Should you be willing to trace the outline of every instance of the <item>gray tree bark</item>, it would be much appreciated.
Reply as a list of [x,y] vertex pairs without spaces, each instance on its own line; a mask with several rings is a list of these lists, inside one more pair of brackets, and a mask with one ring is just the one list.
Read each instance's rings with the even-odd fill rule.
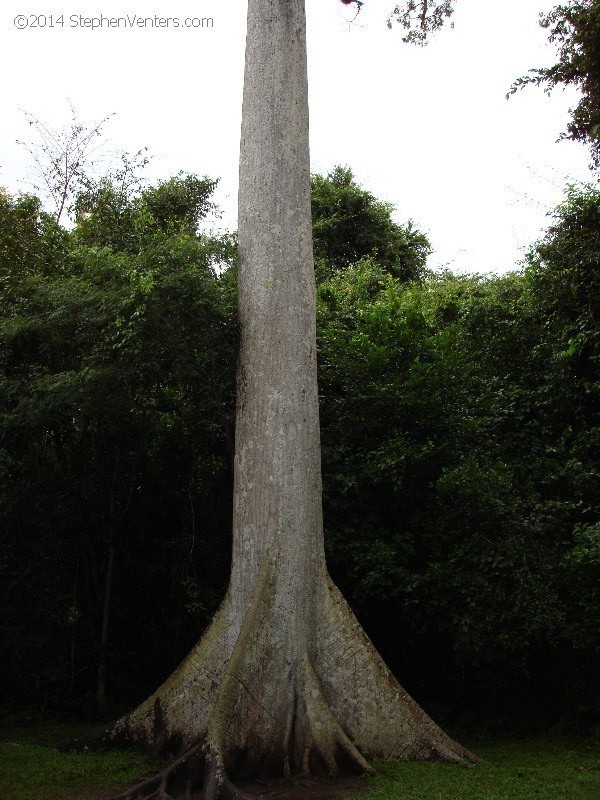
[[164,772],[122,796],[123,800],[188,796],[202,785],[205,799],[242,797],[233,783],[245,777],[324,775],[369,771],[368,759],[438,759],[467,763],[475,758],[445,735],[410,698],[387,669],[326,572],[323,540],[315,321],[315,293],[311,231],[305,17],[303,0],[249,0],[239,191],[239,300],[240,346],[238,368],[232,570],[229,591],[209,629],[177,671],[142,706],[104,732],[107,740],[122,739],[181,754]]

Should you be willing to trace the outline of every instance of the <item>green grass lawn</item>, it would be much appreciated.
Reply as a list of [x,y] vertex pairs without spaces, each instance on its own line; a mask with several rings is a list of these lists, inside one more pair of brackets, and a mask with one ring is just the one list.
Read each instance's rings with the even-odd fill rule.
[[[470,747],[486,761],[482,765],[467,767],[427,763],[390,763],[377,765],[377,776],[370,781],[371,788],[360,796],[361,800],[600,800],[600,742],[580,739],[536,739],[524,741],[496,741],[483,744],[469,743]],[[138,780],[153,770],[153,762],[134,752],[114,751],[79,755],[58,753],[52,745],[88,731],[89,727],[29,723],[25,725],[0,726],[0,800],[84,800],[102,789],[110,790]]]
[[376,765],[378,774],[371,782],[372,789],[361,796],[362,800],[600,800],[600,742],[577,739],[546,740],[537,739],[525,741],[497,741],[480,745],[468,743],[472,750],[485,760],[483,764],[467,767],[453,765],[424,763],[389,763]]
[[89,726],[81,726],[31,723],[23,726],[0,726],[0,800],[85,800],[93,792],[104,789],[115,789],[129,783],[134,783],[153,771],[152,762],[138,753],[130,751],[110,751],[80,754],[58,752],[52,746],[70,739],[77,735],[91,731]]

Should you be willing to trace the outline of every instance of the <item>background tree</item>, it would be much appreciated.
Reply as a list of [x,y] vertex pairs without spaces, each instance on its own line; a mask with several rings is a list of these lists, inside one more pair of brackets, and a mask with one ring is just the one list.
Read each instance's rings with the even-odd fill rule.
[[411,222],[404,226],[397,225],[391,218],[393,207],[376,199],[372,194],[358,185],[350,168],[337,166],[327,176],[313,175],[311,179],[311,200],[313,224],[313,247],[318,280],[343,269],[365,257],[369,257],[397,278],[408,280],[422,277],[431,247],[426,237],[416,229]]
[[443,27],[446,21],[454,13],[453,0],[404,0],[404,2],[397,4],[388,19],[388,27],[392,27],[394,22],[399,23],[407,32],[403,38],[404,42],[417,44],[422,46],[427,44],[427,38],[429,34]]
[[97,122],[85,123],[80,120],[73,105],[69,103],[71,115],[71,122],[63,130],[54,129],[29,112],[26,112],[27,121],[36,133],[36,140],[19,142],[29,153],[35,166],[34,189],[44,195],[52,202],[55,208],[54,219],[57,224],[61,222],[64,213],[69,214],[72,210],[71,206],[77,194],[87,186],[103,145],[103,128],[112,115],[108,115]]
[[545,87],[547,93],[558,86],[573,86],[580,90],[581,98],[576,107],[571,110],[571,121],[567,127],[566,137],[590,145],[594,167],[600,166],[600,57],[600,2],[596,0],[571,0],[567,3],[557,5],[547,14],[541,16],[540,24],[549,31],[549,41],[557,46],[559,59],[553,66],[531,70],[529,74],[516,80],[511,89],[510,94],[530,84]]
[[[12,652],[12,675],[20,678],[14,695],[40,693],[49,708],[90,683],[89,673],[101,671],[96,686],[99,705],[106,703],[109,654],[122,648],[112,633],[114,615],[123,615],[117,636],[129,637],[122,625],[129,616],[122,599],[130,587],[162,576],[185,620],[185,606],[210,616],[210,599],[204,611],[196,596],[197,571],[189,556],[203,539],[209,553],[216,540],[206,535],[207,520],[221,520],[220,496],[230,497],[227,482],[232,395],[235,342],[234,299],[217,277],[212,264],[223,261],[227,244],[203,234],[180,233],[181,217],[188,219],[198,206],[195,194],[186,213],[178,203],[165,232],[151,221],[144,198],[155,204],[157,190],[164,199],[167,187],[185,185],[203,186],[206,200],[215,183],[191,177],[165,183],[141,195],[119,200],[132,229],[113,229],[111,214],[106,217],[106,184],[95,205],[86,198],[87,216],[74,231],[55,237],[55,227],[33,200],[3,198],[4,239],[2,273],[14,288],[4,296],[2,332],[2,435],[4,478],[3,508],[7,574],[6,621],[22,599],[23,570],[35,571],[33,565],[62,564],[54,583],[48,580],[49,608],[59,627],[56,643],[46,641],[38,614],[21,612],[29,628]],[[167,572],[155,561],[148,572],[131,567],[149,547],[144,536],[155,537],[159,553],[170,553]],[[169,608],[146,597],[139,619],[162,617]],[[107,243],[111,238],[128,244],[123,251]],[[40,669],[39,643],[49,650]],[[214,592],[221,588],[213,562]],[[180,349],[182,335],[188,348]]]

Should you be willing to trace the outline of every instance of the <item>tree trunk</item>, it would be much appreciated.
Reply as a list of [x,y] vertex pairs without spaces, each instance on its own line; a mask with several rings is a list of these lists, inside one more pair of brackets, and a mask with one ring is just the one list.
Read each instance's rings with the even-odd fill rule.
[[111,517],[109,522],[108,555],[105,582],[101,632],[97,690],[96,698],[99,711],[105,711],[107,704],[107,682],[110,614],[111,612],[115,549],[112,507],[111,510]]
[[303,0],[249,0],[239,194],[239,313],[241,337],[238,369],[232,570],[229,590],[209,629],[179,668],[149,700],[105,732],[105,739],[138,742],[159,751],[179,753],[179,758],[159,775],[121,796],[128,799],[188,796],[203,785],[205,799],[241,797],[233,782],[252,777],[330,776],[368,771],[367,759],[439,759],[465,763],[475,758],[447,737],[410,698],[387,669],[326,572],[323,542],[315,323],[315,293],[311,235],[305,21]]

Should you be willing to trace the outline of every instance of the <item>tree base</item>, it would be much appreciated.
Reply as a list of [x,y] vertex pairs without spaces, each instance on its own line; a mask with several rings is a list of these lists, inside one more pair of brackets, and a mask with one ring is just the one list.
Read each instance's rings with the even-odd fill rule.
[[106,800],[178,800],[182,798],[189,800],[271,800],[339,800],[351,794],[356,795],[368,788],[366,781],[360,777],[321,778],[300,776],[289,779],[244,781],[238,786],[234,785],[228,777],[222,773],[210,754],[204,752],[202,745],[198,745],[173,762],[162,771],[135,786],[109,796]]
[[250,800],[250,796],[236,787],[226,775],[220,758],[204,742],[192,747],[172,762],[163,770],[150,778],[123,792],[112,796],[110,800],[177,800],[181,798],[188,800],[197,796],[205,800]]
[[248,781],[283,781],[287,784],[317,779],[328,780],[371,772],[368,760],[433,760],[467,764],[480,760],[444,734],[418,706],[392,676],[331,580],[323,575],[321,590],[311,598],[310,639],[290,623],[289,598],[282,604],[277,569],[265,567],[240,624],[229,592],[210,627],[180,667],[153,696],[132,713],[98,734],[93,740],[79,740],[78,747],[125,744],[139,746],[153,753],[174,755],[174,759],[163,771],[135,787],[116,796],[115,800],[176,800],[198,796],[206,800],[249,800]]

